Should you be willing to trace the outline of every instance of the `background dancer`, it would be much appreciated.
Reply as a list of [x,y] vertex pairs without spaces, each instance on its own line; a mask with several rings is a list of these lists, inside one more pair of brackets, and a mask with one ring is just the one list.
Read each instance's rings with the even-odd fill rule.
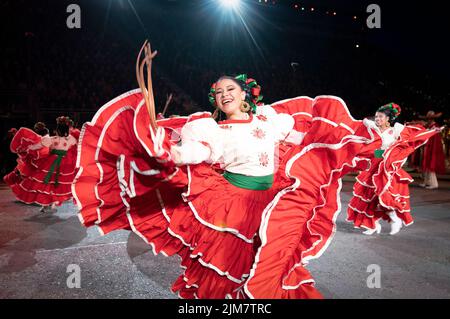
[[5,179],[5,181],[10,187],[18,200],[28,204],[35,203],[42,206],[41,212],[53,211],[65,201],[72,198],[71,191],[71,184],[75,175],[76,149],[76,139],[69,134],[70,118],[62,116],[56,119],[57,124],[56,129],[57,135],[52,137],[48,135],[41,136],[26,128],[21,128],[14,137],[11,143],[11,151],[15,152],[19,157],[18,164],[15,171],[20,175],[20,179]]

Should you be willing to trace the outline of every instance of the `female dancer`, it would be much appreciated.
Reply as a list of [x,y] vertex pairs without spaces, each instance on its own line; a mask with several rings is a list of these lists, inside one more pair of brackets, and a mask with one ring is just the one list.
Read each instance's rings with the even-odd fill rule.
[[[97,225],[102,235],[117,229],[131,229],[151,245],[155,254],[179,255],[184,272],[171,287],[182,298],[322,298],[314,286],[314,281],[304,266],[308,261],[321,255],[328,245],[335,231],[335,218],[340,209],[339,194],[342,174],[359,167],[381,142],[367,126],[351,117],[343,101],[336,97],[324,96],[315,99],[300,97],[262,106],[259,85],[244,75],[236,77],[223,76],[212,86],[209,97],[215,109],[214,114],[207,112],[197,113],[185,118],[173,118],[156,121],[151,80],[151,62],[155,55],[146,43],[144,62],[138,56],[137,73],[141,89],[126,93],[102,107],[91,121],[83,125],[78,156],[78,171],[72,190],[80,210],[80,219],[85,226]],[[176,144],[169,136],[172,130],[181,129],[181,144]],[[145,63],[148,77],[146,88],[143,73]],[[221,114],[226,119],[215,121]]]
[[42,206],[41,212],[53,211],[63,202],[72,198],[71,191],[71,184],[75,175],[76,147],[76,139],[69,134],[70,118],[62,116],[57,119],[56,136],[50,137],[49,135],[41,136],[26,128],[21,128],[14,137],[11,143],[11,151],[18,154],[19,157],[18,164],[15,170],[19,175],[20,179],[4,179],[11,188],[18,200],[28,204],[35,203]]
[[[446,171],[445,166],[445,158],[443,141],[441,135],[435,135],[426,143],[423,149],[422,167],[422,171],[424,175],[424,183],[420,186],[430,189],[437,189],[439,185],[436,174],[445,174]],[[419,116],[423,119],[426,119],[427,122],[425,126],[429,129],[433,129],[439,127],[435,120],[435,119],[440,117],[443,113],[436,113],[433,111],[429,111],[426,116]]]
[[353,222],[356,228],[367,228],[362,234],[369,235],[381,232],[380,218],[391,222],[391,235],[397,234],[403,225],[407,226],[412,224],[413,220],[410,213],[410,197],[408,185],[414,180],[401,168],[407,158],[419,145],[400,152],[396,151],[399,145],[398,141],[405,143],[422,132],[424,127],[417,126],[406,126],[395,122],[401,112],[401,107],[394,103],[390,103],[379,108],[375,115],[375,121],[365,120],[368,126],[374,129],[382,139],[382,146],[375,151],[371,159],[369,168],[358,175],[353,190],[353,196],[348,206],[348,221]]

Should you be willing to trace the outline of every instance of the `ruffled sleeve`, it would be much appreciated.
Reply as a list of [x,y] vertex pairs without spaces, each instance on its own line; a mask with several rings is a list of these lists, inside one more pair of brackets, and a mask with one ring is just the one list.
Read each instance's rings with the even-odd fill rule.
[[69,139],[68,141],[69,147],[77,144],[78,143],[77,138],[72,135],[69,135]]
[[215,120],[211,118],[201,118],[187,123],[181,130],[181,145],[172,146],[172,150],[176,151],[180,157],[176,160],[177,164],[198,164],[202,162],[217,162],[222,155],[223,148],[222,145],[221,131]]
[[399,123],[395,123],[393,130],[394,130],[394,136],[396,140],[400,138],[401,134],[403,131],[405,127],[404,125]]
[[44,147],[50,147],[51,143],[51,137],[48,135],[44,135],[46,136],[43,136],[40,142],[30,146],[29,149],[30,150],[38,150]]
[[41,143],[44,147],[50,147],[52,143],[52,138],[48,135],[47,135],[42,138]]
[[268,121],[272,125],[275,136],[275,140],[276,142],[287,140],[285,141],[289,142],[296,144],[300,144],[303,139],[304,134],[299,132],[294,129],[295,122],[294,118],[290,115],[285,113],[277,113],[271,106],[266,105],[258,107],[257,115],[262,115],[266,117]]

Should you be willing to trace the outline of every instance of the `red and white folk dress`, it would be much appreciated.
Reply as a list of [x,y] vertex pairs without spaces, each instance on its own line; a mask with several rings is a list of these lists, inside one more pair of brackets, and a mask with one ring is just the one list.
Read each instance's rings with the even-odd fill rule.
[[[444,148],[441,134],[437,134],[430,138],[429,140],[425,145],[423,152],[422,167],[421,167],[423,172],[426,173],[446,174]],[[427,128],[432,129],[439,129],[439,125],[434,122]]]
[[381,132],[373,121],[365,120],[368,126],[380,137],[382,142],[380,155],[372,154],[369,167],[358,175],[353,190],[353,196],[349,203],[347,214],[347,220],[354,223],[355,228],[375,229],[377,221],[381,219],[391,220],[387,213],[394,211],[406,227],[414,223],[411,214],[409,186],[413,179],[402,167],[408,157],[418,148],[426,143],[428,139],[439,133],[434,130],[427,130],[420,125],[412,126],[407,126],[397,123],[393,127]]
[[53,204],[61,205],[63,202],[72,198],[71,189],[71,185],[75,175],[76,158],[77,154],[76,145],[77,141],[73,136],[63,137],[51,137],[47,135],[43,137],[26,128],[21,128],[14,137],[11,143],[11,151],[18,154],[18,164],[16,168],[12,173],[16,178],[9,176],[4,180],[10,187],[18,200],[28,204],[34,203],[46,206]]
[[[91,121],[83,126],[79,144],[78,171],[72,190],[80,211],[79,218],[85,226],[98,226],[101,233],[105,234],[118,229],[130,229],[151,245],[155,254],[179,255],[184,273],[172,284],[172,290],[184,298],[318,298],[322,295],[314,288],[314,280],[305,267],[309,260],[319,257],[329,244],[335,231],[335,219],[340,210],[340,179],[348,171],[364,167],[370,156],[381,144],[372,129],[353,119],[343,101],[337,97],[322,96],[315,99],[300,97],[260,107],[250,120],[214,122],[210,113],[198,113],[185,118],[173,118],[157,121],[159,128],[153,131],[140,90],[134,90],[116,98],[101,108]],[[183,161],[194,164],[176,166],[171,155],[171,149],[177,147]],[[177,144],[180,133],[182,142]]]

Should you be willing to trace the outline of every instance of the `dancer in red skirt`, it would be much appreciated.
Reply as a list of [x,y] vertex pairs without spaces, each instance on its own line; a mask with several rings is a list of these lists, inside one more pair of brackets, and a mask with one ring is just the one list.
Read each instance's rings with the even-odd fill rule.
[[[22,182],[22,177],[20,173],[20,167],[24,167],[26,159],[31,159],[25,151],[25,156],[23,157],[20,156],[15,158],[14,160],[16,163],[15,168],[8,174],[3,177],[4,180],[8,185],[19,184]],[[43,137],[48,135],[49,131],[45,123],[41,122],[37,122],[33,127],[33,131],[37,134]],[[8,151],[13,157],[15,152],[10,149],[12,138],[11,138],[7,146],[8,147]],[[14,135],[17,131],[16,128]]]
[[[430,189],[437,189],[439,185],[438,186],[437,174],[445,174],[446,171],[445,166],[445,158],[443,141],[441,135],[435,135],[426,143],[423,149],[422,167],[422,171],[424,175],[424,183],[420,186]],[[429,111],[426,116],[421,116],[421,118],[425,119],[427,122],[425,126],[429,129],[439,128],[439,125],[435,121],[435,119],[440,117],[443,113],[436,113],[433,111]]]
[[[378,109],[375,116],[375,121],[365,120],[368,126],[373,128],[382,139],[382,146],[375,151],[371,159],[369,168],[358,175],[353,190],[353,196],[348,205],[348,221],[353,222],[356,228],[366,228],[363,234],[370,235],[376,232],[380,234],[381,228],[380,219],[388,220],[391,224],[391,235],[397,234],[403,225],[407,226],[413,223],[410,204],[410,195],[408,186],[413,180],[410,175],[403,170],[402,166],[406,161],[408,156],[417,148],[424,144],[428,140],[423,138],[427,133],[424,127],[417,125],[404,125],[395,122],[401,111],[401,107],[393,102]],[[439,136],[439,129],[435,131],[434,136]]]
[[71,191],[71,184],[75,175],[76,149],[76,139],[69,134],[69,128],[70,120],[67,116],[57,118],[56,136],[50,137],[49,135],[41,136],[26,128],[21,128],[14,137],[10,147],[12,152],[17,153],[18,157],[18,164],[15,170],[16,179],[5,177],[5,182],[10,186],[17,199],[28,204],[34,203],[42,205],[41,212],[45,212],[49,210],[54,211],[57,205],[61,205],[63,202],[72,198]]
[[[142,63],[138,57],[137,72],[141,89],[125,93],[103,106],[90,121],[83,126],[79,147],[78,173],[73,184],[73,194],[80,210],[79,218],[85,226],[98,226],[102,235],[118,229],[130,229],[152,246],[154,254],[179,255],[184,271],[171,287],[181,298],[321,298],[305,265],[322,254],[335,233],[335,219],[340,210],[341,177],[351,170],[364,168],[375,149],[381,147],[381,139],[364,122],[354,120],[342,100],[331,95],[314,98],[299,97],[267,105],[262,105],[259,84],[246,76],[222,77],[212,86],[209,97],[215,109],[214,114],[207,112],[156,121],[150,72],[151,62],[156,53],[145,45],[146,57]],[[172,136],[173,130],[181,132],[181,143],[177,143]],[[148,85],[144,85],[143,69],[147,63]]]

